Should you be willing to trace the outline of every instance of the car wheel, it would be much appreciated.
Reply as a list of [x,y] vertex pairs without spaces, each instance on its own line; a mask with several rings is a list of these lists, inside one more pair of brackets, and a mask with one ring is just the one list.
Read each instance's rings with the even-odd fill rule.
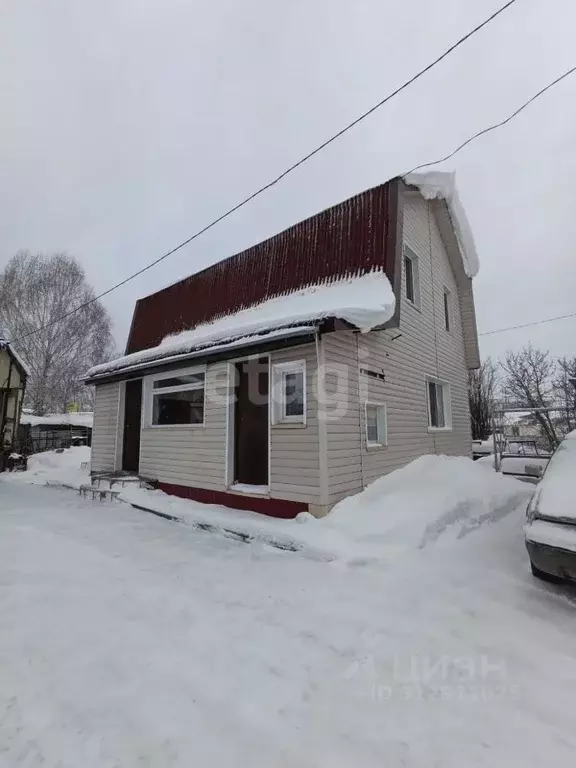
[[551,583],[558,583],[562,580],[559,577],[549,574],[539,569],[531,562],[531,568],[533,576],[543,581]]

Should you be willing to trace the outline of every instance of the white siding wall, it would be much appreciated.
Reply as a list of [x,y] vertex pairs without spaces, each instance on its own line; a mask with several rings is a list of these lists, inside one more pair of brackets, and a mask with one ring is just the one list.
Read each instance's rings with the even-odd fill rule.
[[104,471],[113,471],[115,467],[119,410],[119,399],[122,384],[116,383],[96,385],[95,392],[94,420],[92,440],[91,459],[91,471],[95,472]]
[[362,489],[362,473],[360,457],[361,444],[360,435],[360,411],[358,357],[358,335],[351,332],[335,332],[322,337],[325,371],[327,451],[328,455],[328,503],[332,503],[350,494],[355,493]]
[[[140,475],[162,482],[228,492],[226,466],[228,462],[227,443],[228,433],[227,428],[228,414],[227,401],[231,383],[228,376],[228,362],[208,365],[206,372],[205,426],[149,427],[149,409],[148,386],[144,386],[143,411],[143,422],[140,457]],[[311,344],[271,353],[271,363],[277,363],[305,359],[307,370],[307,422],[305,427],[297,425],[275,425],[270,427],[270,497],[319,504],[319,469],[318,424],[315,383],[317,369],[315,345]],[[230,420],[230,431],[234,428]]]
[[307,413],[306,426],[296,425],[273,425],[271,429],[270,482],[271,496],[274,498],[320,504],[319,465],[319,444],[316,381],[317,373],[317,363],[316,348],[314,344],[310,344],[271,353],[271,364],[306,359],[307,401]]
[[225,480],[228,373],[227,362],[207,366],[206,378],[205,425],[149,427],[149,386],[146,380],[144,385],[140,463],[140,475],[166,483],[222,491],[226,490]]
[[[349,405],[342,419],[328,422],[329,503],[359,490],[376,478],[424,454],[471,455],[471,443],[462,324],[456,281],[433,216],[428,219],[428,204],[418,193],[406,195],[404,218],[404,241],[419,258],[421,309],[414,308],[404,297],[405,279],[402,275],[402,299],[399,330],[377,331],[365,335],[343,332],[323,337],[326,362],[348,364]],[[426,395],[426,375],[446,380],[451,388],[452,427],[450,431],[429,431]],[[364,405],[365,399],[386,403],[388,418],[388,443],[386,447],[367,450],[365,444]],[[443,293],[445,286],[452,294],[452,331],[445,331]],[[385,381],[367,376],[357,376],[359,366],[385,373]]]

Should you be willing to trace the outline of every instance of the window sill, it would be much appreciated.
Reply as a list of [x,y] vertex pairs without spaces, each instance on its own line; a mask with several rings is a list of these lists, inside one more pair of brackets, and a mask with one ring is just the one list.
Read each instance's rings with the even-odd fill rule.
[[436,427],[428,426],[428,431],[429,433],[444,432],[452,432],[453,430],[451,426],[447,427]]
[[421,313],[422,309],[420,304],[417,304],[406,297],[405,296],[406,303],[411,307],[417,311]]
[[304,422],[300,421],[299,422],[293,421],[280,421],[270,425],[274,428],[291,429],[289,428],[296,429],[301,429],[306,427],[308,425]]
[[199,428],[204,429],[206,426],[206,422],[201,423],[179,424],[149,424],[144,426],[143,429],[184,429],[182,428],[191,429],[197,429]]
[[367,451],[372,451],[379,450],[387,448],[387,443],[366,443],[365,447]]

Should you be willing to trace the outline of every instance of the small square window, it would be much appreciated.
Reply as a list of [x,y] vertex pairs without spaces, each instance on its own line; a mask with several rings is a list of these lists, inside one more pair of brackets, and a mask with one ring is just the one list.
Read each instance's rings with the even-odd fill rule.
[[443,294],[443,301],[444,313],[445,327],[446,331],[450,332],[452,324],[452,299],[451,292],[445,287]]
[[306,364],[304,360],[272,365],[272,404],[271,415],[273,424],[292,423],[306,424]]
[[365,409],[366,442],[368,447],[383,446],[387,445],[387,416],[385,404],[365,403]]
[[430,429],[451,429],[450,387],[447,383],[432,379],[427,379],[427,386],[428,416],[428,425]]
[[405,295],[407,300],[416,307],[420,307],[420,289],[419,272],[418,257],[408,246],[404,246],[404,265],[405,287]]

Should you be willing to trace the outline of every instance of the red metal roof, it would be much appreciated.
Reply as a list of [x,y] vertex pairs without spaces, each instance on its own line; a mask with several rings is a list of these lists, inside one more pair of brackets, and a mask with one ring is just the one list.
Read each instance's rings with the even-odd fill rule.
[[365,273],[376,267],[383,268],[393,284],[396,219],[397,182],[392,181],[361,193],[306,220],[265,241],[138,301],[135,308],[126,354],[156,346],[167,335],[191,328],[225,314],[229,314],[276,296],[333,278]]

